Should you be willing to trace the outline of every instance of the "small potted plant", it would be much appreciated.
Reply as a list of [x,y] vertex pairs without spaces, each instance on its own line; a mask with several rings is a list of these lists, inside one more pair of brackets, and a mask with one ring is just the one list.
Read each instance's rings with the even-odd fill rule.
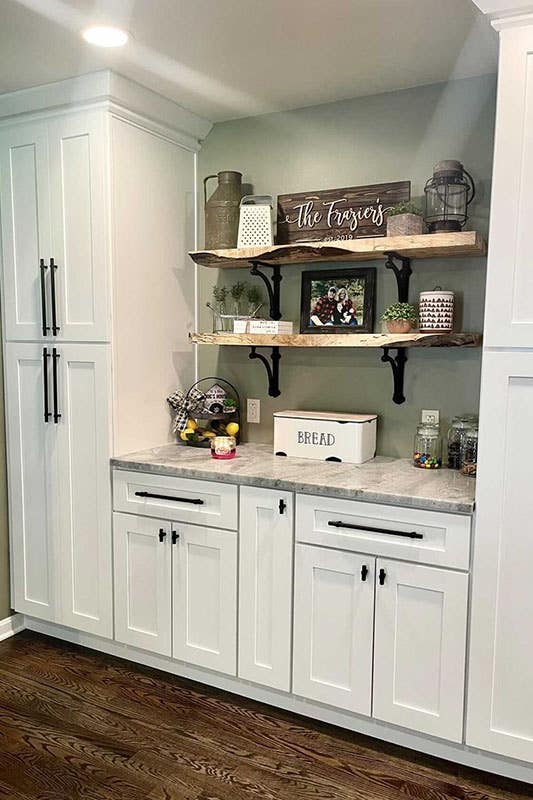
[[424,233],[424,227],[423,214],[420,208],[411,202],[401,202],[387,209],[387,236],[394,236],[417,235]]
[[395,303],[388,307],[382,315],[382,320],[386,322],[386,326],[389,333],[396,334],[405,334],[411,332],[415,326],[417,315],[416,308],[408,303]]

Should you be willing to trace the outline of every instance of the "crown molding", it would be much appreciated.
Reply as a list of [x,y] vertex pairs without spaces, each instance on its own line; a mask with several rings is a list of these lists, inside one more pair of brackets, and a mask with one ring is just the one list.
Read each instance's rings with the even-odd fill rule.
[[63,113],[87,107],[106,106],[111,110],[120,109],[138,119],[144,119],[163,131],[180,133],[195,150],[212,128],[212,122],[196,115],[161,95],[109,70],[103,70],[64,80],[0,95],[0,119],[38,115],[52,112]]

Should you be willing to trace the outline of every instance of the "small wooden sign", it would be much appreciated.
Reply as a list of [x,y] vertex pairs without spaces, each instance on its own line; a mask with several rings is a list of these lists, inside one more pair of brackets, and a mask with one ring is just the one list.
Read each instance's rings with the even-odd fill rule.
[[276,244],[289,244],[299,242],[344,240],[371,237],[381,237],[386,235],[387,209],[399,202],[410,200],[411,185],[409,181],[364,186],[278,196],[277,225]]

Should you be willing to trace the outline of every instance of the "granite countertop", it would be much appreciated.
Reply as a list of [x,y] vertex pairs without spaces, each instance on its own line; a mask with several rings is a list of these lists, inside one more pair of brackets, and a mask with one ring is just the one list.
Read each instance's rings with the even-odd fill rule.
[[167,475],[201,479],[211,479],[234,484],[247,485],[394,505],[462,514],[472,514],[474,510],[475,480],[445,468],[433,471],[415,468],[409,459],[378,457],[360,466],[287,457],[273,456],[271,444],[243,444],[238,447],[235,459],[227,461],[212,459],[208,449],[190,447],[175,443],[114,458],[110,462],[116,468]]

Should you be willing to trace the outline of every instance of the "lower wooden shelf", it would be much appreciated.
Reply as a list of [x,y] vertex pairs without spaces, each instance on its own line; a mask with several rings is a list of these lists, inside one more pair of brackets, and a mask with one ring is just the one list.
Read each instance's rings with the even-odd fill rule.
[[363,348],[399,348],[422,347],[479,347],[482,342],[482,335],[478,333],[420,333],[398,334],[269,334],[200,333],[190,335],[193,343],[208,345],[225,345],[255,347],[336,347]]

